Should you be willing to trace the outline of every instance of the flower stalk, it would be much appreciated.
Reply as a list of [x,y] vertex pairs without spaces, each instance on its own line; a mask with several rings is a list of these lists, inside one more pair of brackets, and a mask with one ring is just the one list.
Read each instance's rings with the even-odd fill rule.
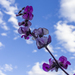
[[[44,63],[43,66],[42,65],[44,71],[48,72],[49,70],[54,71],[52,70],[56,70],[57,73],[58,69],[59,67],[66,75],[70,75],[63,69],[67,69],[68,65],[72,65],[71,64],[68,60],[67,62],[67,58],[64,56],[62,56],[58,59],[60,60],[56,60],[52,53],[51,53],[47,47],[48,44],[51,43],[51,38],[50,34],[47,38],[45,35],[47,35],[49,33],[48,29],[44,28],[42,28],[34,29],[31,33],[31,31],[30,27],[32,23],[28,20],[32,20],[34,16],[32,13],[33,11],[33,7],[31,6],[25,6],[27,7],[23,7],[22,10],[20,10],[16,16],[23,16],[21,17],[25,20],[23,21],[18,23],[18,25],[21,27],[18,29],[18,33],[22,35],[21,38],[25,37],[23,38],[27,40],[32,36],[32,39],[36,41],[37,48],[40,49],[44,47],[46,48],[46,49],[50,54],[53,58],[55,60],[51,60],[51,57],[49,60],[49,64]],[[73,75],[75,75],[74,73]]]

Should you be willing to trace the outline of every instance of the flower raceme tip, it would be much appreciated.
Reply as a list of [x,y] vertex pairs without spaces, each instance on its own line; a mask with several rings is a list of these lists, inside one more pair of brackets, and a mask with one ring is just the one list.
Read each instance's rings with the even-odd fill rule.
[[[21,14],[23,19],[32,20],[33,19],[33,14],[32,13],[33,12],[33,7],[32,6],[27,6],[22,8],[22,10],[20,10],[18,14],[16,14],[16,16],[21,16]],[[24,11],[23,10],[24,10]],[[22,11],[23,11],[23,12]]]

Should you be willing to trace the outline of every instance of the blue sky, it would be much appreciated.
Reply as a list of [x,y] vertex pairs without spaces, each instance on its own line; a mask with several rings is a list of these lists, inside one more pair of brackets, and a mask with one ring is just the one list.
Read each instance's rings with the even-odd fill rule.
[[51,59],[51,55],[43,48],[39,50],[38,48],[37,50],[36,42],[32,40],[32,38],[28,39],[30,40],[21,39],[21,35],[17,32],[18,28],[19,28],[18,23],[19,22],[23,21],[22,17],[17,17],[15,16],[22,7],[26,7],[27,5],[32,6],[33,6],[33,12],[34,16],[32,21],[31,19],[32,26],[31,27],[32,30],[36,28],[43,27],[48,29],[49,31],[50,36],[51,34],[52,41],[48,46],[48,47],[53,54],[56,58],[56,59],[60,59],[58,58],[63,55],[67,57],[67,58],[71,63],[71,64],[66,71],[71,75],[73,75],[74,72],[75,74],[75,0],[21,0],[0,0],[0,75],[51,75],[61,75],[62,72],[62,75],[66,75],[59,69],[59,72],[54,72],[56,71],[50,72],[45,72],[42,70],[42,66],[43,62],[47,62],[47,64],[50,57]]

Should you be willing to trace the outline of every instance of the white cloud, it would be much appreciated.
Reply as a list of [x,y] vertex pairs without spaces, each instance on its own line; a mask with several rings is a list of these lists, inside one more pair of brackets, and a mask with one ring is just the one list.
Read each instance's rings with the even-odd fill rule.
[[71,22],[75,22],[75,0],[61,0],[60,3],[60,13],[61,15],[60,16],[64,18],[67,18],[65,19]]
[[0,69],[0,75],[7,75],[5,74],[4,74]]
[[61,49],[61,47],[57,47],[54,49]]
[[[49,50],[53,53],[54,52],[53,49],[52,45],[48,44],[50,45],[47,46]],[[49,52],[45,49],[44,47],[45,51],[45,52]]]
[[30,65],[27,65],[27,67],[30,67]]
[[9,65],[10,64],[5,64],[1,69],[6,72],[7,71],[12,71],[13,69],[11,64]]
[[2,36],[7,36],[7,34],[5,33],[1,33]]
[[57,57],[59,55],[56,54],[53,56]]
[[[51,72],[52,71],[46,72],[41,68],[42,64],[43,63],[40,64],[39,62],[35,62],[37,63],[32,67],[32,69],[26,73],[28,73],[28,75],[64,75],[66,74],[62,71],[54,72],[55,71]],[[70,73],[71,75],[73,74],[71,73]],[[69,72],[70,72],[70,71],[69,70]]]
[[20,37],[18,36],[13,38],[15,39],[14,40],[18,39]]
[[71,52],[75,52],[75,30],[74,32],[75,26],[71,25],[67,25],[67,23],[60,21],[55,25],[54,26],[56,30],[55,32],[57,39],[61,42],[59,43],[63,45],[62,46],[66,49]]
[[[5,13],[11,16],[10,17],[8,20],[8,22],[11,22],[12,23],[14,28],[18,29],[19,28],[18,24],[18,20],[16,18],[16,14],[14,13],[18,11],[17,5],[15,4],[15,0],[0,0],[0,4],[7,10],[4,10]],[[12,4],[13,4],[13,5],[12,6]]]
[[70,59],[75,59],[75,57],[70,57]]
[[16,66],[13,68],[17,69],[19,67]]
[[[12,71],[13,70],[13,68],[11,64],[6,64],[4,66],[0,66],[0,75],[7,75],[7,74],[4,74],[5,72],[7,72],[7,71]],[[17,69],[17,66],[14,67],[15,69]],[[4,72],[4,73],[3,72]]]
[[18,30],[14,30],[14,32],[18,34]]
[[75,73],[75,70],[72,71]]
[[47,20],[48,19],[52,16],[49,14],[45,16],[42,17]]
[[33,53],[37,52],[37,50],[33,50]]
[[16,18],[16,17],[11,16],[9,20],[7,21],[12,23],[14,28],[18,29],[19,28],[17,19]]
[[66,53],[66,51],[62,49],[61,52]]
[[9,29],[6,24],[3,20],[3,14],[0,10],[0,24],[1,28],[3,28],[5,30],[9,30]]
[[27,44],[32,44],[34,42],[30,39],[29,39],[27,40],[26,41]]
[[0,41],[0,47],[4,46]]
[[75,56],[75,54],[72,55]]

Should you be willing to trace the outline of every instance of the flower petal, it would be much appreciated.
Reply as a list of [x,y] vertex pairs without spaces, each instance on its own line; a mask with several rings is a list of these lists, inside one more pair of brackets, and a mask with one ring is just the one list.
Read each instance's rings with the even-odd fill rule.
[[67,62],[67,58],[64,56],[62,56],[58,59],[63,63]]
[[51,41],[51,36],[49,34],[47,43],[49,44]]
[[45,63],[43,63],[42,67],[44,71],[48,72],[50,67],[51,66]]
[[48,29],[44,28],[43,29],[44,36],[45,35],[49,33]]

